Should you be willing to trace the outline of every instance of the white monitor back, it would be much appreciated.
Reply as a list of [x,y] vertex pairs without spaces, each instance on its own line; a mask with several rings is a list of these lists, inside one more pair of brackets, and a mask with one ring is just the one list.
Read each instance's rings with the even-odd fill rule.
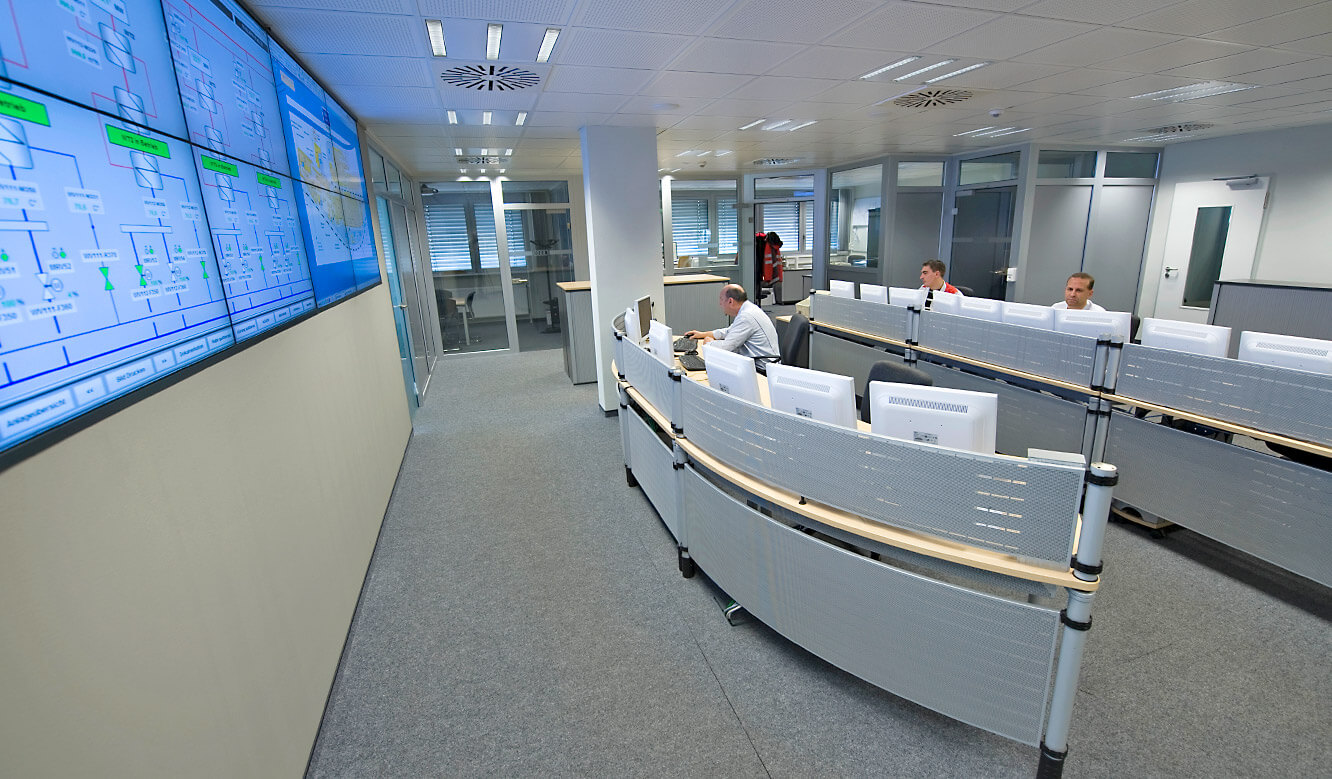
[[1073,310],[1063,309],[1052,309],[1055,317],[1055,331],[1093,337],[1110,334],[1121,336],[1124,340],[1128,340],[1131,327],[1131,314],[1124,312]]
[[925,288],[911,288],[889,287],[889,301],[892,305],[904,307],[914,306],[919,307],[923,306],[925,298],[926,292]]
[[1332,375],[1332,341],[1277,334],[1246,331],[1241,333],[1238,354],[1240,360],[1274,366]]
[[855,398],[853,379],[845,376],[780,364],[770,364],[767,368],[768,391],[772,408],[800,416],[854,429],[856,425]]
[[959,308],[958,313],[964,316],[998,322],[1002,322],[1002,301],[984,298],[968,297],[961,297],[958,304]]
[[965,297],[961,295],[949,293],[940,290],[934,292],[930,304],[930,309],[933,311],[959,315],[961,303]]
[[654,320],[650,322],[648,338],[649,350],[655,357],[669,367],[675,367],[675,361],[673,349],[673,338],[672,329],[661,322]]
[[829,291],[832,296],[853,299],[855,298],[855,287],[854,282],[839,280],[829,280]]
[[626,309],[624,317],[624,327],[625,337],[632,343],[637,344],[641,344],[640,330],[636,306],[631,306]]
[[863,300],[885,304],[889,303],[888,288],[880,285],[862,283],[860,286],[860,299]]
[[706,366],[708,383],[712,388],[754,403],[760,403],[759,385],[754,360],[710,343],[702,347],[701,354]]
[[919,385],[872,381],[869,385],[869,400],[871,412],[871,432],[900,439],[990,454],[994,454],[997,424],[997,394]]
[[1206,356],[1227,357],[1231,332],[1231,328],[1227,327],[1155,318],[1143,318],[1139,330],[1139,339],[1143,346],[1166,349]]
[[1003,302],[1001,306],[1001,322],[1050,330],[1054,328],[1054,309],[1046,306],[1013,302]]

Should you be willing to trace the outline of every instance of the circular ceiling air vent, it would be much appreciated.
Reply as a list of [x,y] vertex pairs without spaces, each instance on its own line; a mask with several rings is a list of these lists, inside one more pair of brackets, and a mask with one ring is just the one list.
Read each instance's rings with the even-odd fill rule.
[[1171,135],[1185,133],[1191,133],[1209,129],[1215,126],[1214,124],[1193,122],[1195,123],[1182,123],[1163,126],[1142,131],[1144,134],[1159,135]]
[[778,166],[794,164],[801,161],[800,158],[764,158],[753,160],[752,164],[758,166]]
[[451,68],[442,72],[441,77],[446,84],[481,91],[512,91],[530,87],[539,83],[539,76],[534,72],[511,66],[483,65],[468,65]]
[[973,96],[973,92],[968,90],[952,89],[926,89],[897,98],[892,101],[894,105],[910,108],[928,108],[952,105],[967,100]]
[[460,156],[456,158],[459,164],[468,165],[494,165],[507,164],[511,158],[499,156]]

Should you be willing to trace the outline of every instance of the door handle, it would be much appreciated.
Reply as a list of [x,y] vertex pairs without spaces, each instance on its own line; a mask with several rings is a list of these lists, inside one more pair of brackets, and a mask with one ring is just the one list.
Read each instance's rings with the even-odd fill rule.
[[1177,272],[1180,268],[1167,266],[1164,269],[1164,277],[1168,279],[1173,277],[1173,274]]
[[409,307],[405,304],[398,304],[394,306],[401,310],[405,310]]

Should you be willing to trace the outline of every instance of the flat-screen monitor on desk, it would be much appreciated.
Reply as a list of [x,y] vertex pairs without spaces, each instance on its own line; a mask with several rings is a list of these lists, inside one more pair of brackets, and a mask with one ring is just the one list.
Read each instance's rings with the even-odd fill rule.
[[643,296],[636,301],[635,306],[639,328],[638,337],[640,341],[649,335],[649,324],[652,320],[652,313],[650,296]]
[[659,360],[669,367],[675,367],[675,360],[673,346],[673,336],[671,328],[659,321],[650,321],[648,337],[649,351]]
[[706,366],[708,383],[710,387],[750,402],[759,403],[760,399],[757,375],[753,359],[712,344],[705,344],[700,351]]
[[631,342],[637,344],[641,343],[641,339],[636,306],[630,306],[625,311],[623,317],[623,321],[625,337]]
[[1054,328],[1054,309],[1047,306],[1013,302],[1004,302],[1001,307],[1001,322],[1050,330]]
[[1332,374],[1332,341],[1294,336],[1246,331],[1241,333],[1238,354],[1238,360],[1325,374]]
[[862,283],[860,286],[860,299],[873,302],[885,304],[889,303],[888,288],[880,285]]
[[994,454],[997,424],[997,394],[918,385],[886,382],[870,382],[871,432],[898,439],[990,454]]
[[1054,328],[1056,332],[1070,333],[1093,337],[1099,337],[1103,335],[1117,335],[1126,340],[1130,337],[1131,315],[1127,312],[1097,311],[1052,309],[1054,313]]
[[1143,318],[1139,330],[1139,338],[1143,346],[1179,351],[1205,356],[1226,357],[1232,328],[1196,323],[1154,318]]
[[917,307],[923,306],[925,298],[926,292],[925,288],[912,288],[890,287],[888,291],[889,297],[889,301],[892,305],[904,307],[916,306]]
[[853,379],[849,377],[786,365],[770,364],[767,368],[768,391],[772,408],[800,416],[854,429],[856,425],[855,400]]
[[855,299],[855,287],[854,282],[839,280],[829,280],[829,290],[831,295],[837,297]]

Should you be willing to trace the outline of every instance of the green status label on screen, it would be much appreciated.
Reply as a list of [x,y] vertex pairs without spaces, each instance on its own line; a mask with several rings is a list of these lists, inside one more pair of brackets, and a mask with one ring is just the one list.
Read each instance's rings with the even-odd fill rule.
[[200,157],[204,168],[211,171],[228,175],[234,177],[239,177],[239,171],[238,166],[201,154]]
[[282,183],[279,178],[259,172],[257,174],[257,181],[261,184],[273,188],[282,189]]
[[108,140],[115,145],[165,158],[170,158],[170,150],[168,145],[164,142],[136,134],[110,125],[106,125]]
[[50,126],[49,116],[46,107],[39,103],[14,95],[6,95],[0,94],[0,114],[46,126]]

